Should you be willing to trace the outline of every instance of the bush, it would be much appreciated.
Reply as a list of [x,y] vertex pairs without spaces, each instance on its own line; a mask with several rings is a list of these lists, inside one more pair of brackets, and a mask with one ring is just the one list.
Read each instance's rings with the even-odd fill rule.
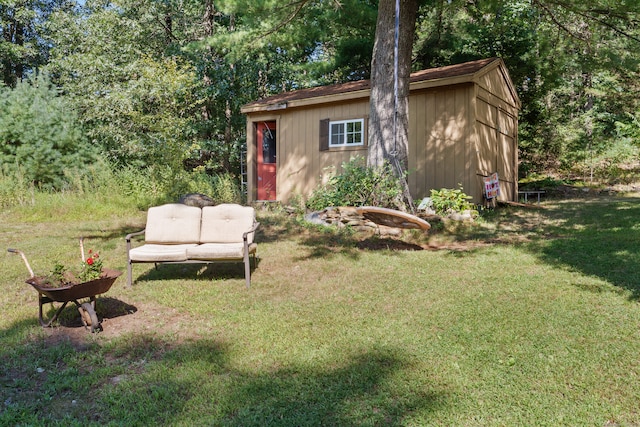
[[230,174],[220,174],[212,176],[212,190],[211,197],[218,203],[242,203],[244,198],[239,185],[239,180]]
[[475,210],[475,206],[469,201],[472,197],[465,194],[461,186],[457,189],[449,189],[431,190],[431,195],[432,207],[438,215],[446,216],[452,213],[459,213],[471,210]]
[[244,198],[240,188],[240,181],[234,175],[227,173],[223,173],[211,175],[203,171],[188,172],[184,171],[181,176],[182,181],[175,186],[172,195],[176,199],[185,194],[192,193],[199,193],[204,194],[212,198],[216,204],[225,203],[237,203],[242,204]]
[[42,189],[62,189],[66,185],[65,172],[82,169],[87,165],[96,161],[98,154],[94,148],[87,143],[74,111],[50,84],[47,79],[35,79],[18,83],[14,89],[0,87],[0,164],[8,165],[4,173],[20,173],[25,180]]
[[356,157],[342,165],[342,174],[332,177],[327,184],[317,188],[307,201],[306,206],[312,210],[321,210],[330,206],[376,206],[392,208],[398,208],[402,206],[402,189],[399,181],[388,163],[379,168],[371,168],[366,166],[363,158]]
[[114,173],[119,193],[124,197],[134,200],[137,207],[144,210],[150,206],[166,201],[166,182],[158,178],[159,173],[149,171],[145,169],[130,166],[120,169]]

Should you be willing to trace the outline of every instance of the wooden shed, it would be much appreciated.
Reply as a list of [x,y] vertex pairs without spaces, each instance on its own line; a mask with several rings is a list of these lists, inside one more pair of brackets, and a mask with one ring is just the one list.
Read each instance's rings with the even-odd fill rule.
[[[499,200],[517,201],[518,154],[517,145],[519,99],[503,61],[497,57],[411,73],[409,102],[409,171],[408,178],[409,188],[415,200],[429,196],[432,189],[461,187],[477,204],[483,201],[484,178],[497,172],[500,186]],[[246,177],[248,201],[277,200],[285,203],[295,196],[306,197],[333,173],[339,173],[341,165],[355,156],[367,157],[367,120],[369,113],[370,82],[365,80],[341,84],[297,90],[269,97],[243,106],[242,111],[247,117],[247,173]]]

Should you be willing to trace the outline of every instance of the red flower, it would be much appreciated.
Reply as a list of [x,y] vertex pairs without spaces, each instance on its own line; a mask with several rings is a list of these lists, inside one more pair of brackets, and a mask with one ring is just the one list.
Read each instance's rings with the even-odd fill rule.
[[91,257],[89,258],[88,258],[86,262],[87,262],[88,265],[92,265],[94,263],[94,259]]

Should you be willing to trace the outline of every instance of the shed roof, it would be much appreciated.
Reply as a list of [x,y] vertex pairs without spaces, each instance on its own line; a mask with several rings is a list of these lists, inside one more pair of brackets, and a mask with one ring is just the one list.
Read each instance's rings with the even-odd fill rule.
[[[248,113],[283,109],[365,97],[369,97],[370,87],[370,80],[359,80],[345,83],[301,89],[270,96],[245,105],[241,109],[242,113]],[[411,74],[410,79],[410,90],[454,84],[472,82],[487,68],[491,69],[502,66],[506,72],[503,61],[498,58],[487,58],[453,65],[422,70]],[[515,100],[519,104],[518,97],[507,74],[505,79]]]

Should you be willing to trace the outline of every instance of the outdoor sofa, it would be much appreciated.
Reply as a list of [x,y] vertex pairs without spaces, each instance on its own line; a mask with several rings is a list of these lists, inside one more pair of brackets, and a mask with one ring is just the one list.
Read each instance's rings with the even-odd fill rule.
[[[254,208],[235,204],[222,204],[214,206],[197,207],[174,203],[149,208],[145,229],[125,236],[126,242],[128,265],[127,285],[132,286],[132,263],[153,263],[157,265],[163,263],[202,263],[243,261],[245,270],[246,287],[250,288],[251,272],[251,258],[255,269],[257,244],[253,241],[259,224],[256,220]],[[132,247],[132,238],[144,235],[144,245]]]

